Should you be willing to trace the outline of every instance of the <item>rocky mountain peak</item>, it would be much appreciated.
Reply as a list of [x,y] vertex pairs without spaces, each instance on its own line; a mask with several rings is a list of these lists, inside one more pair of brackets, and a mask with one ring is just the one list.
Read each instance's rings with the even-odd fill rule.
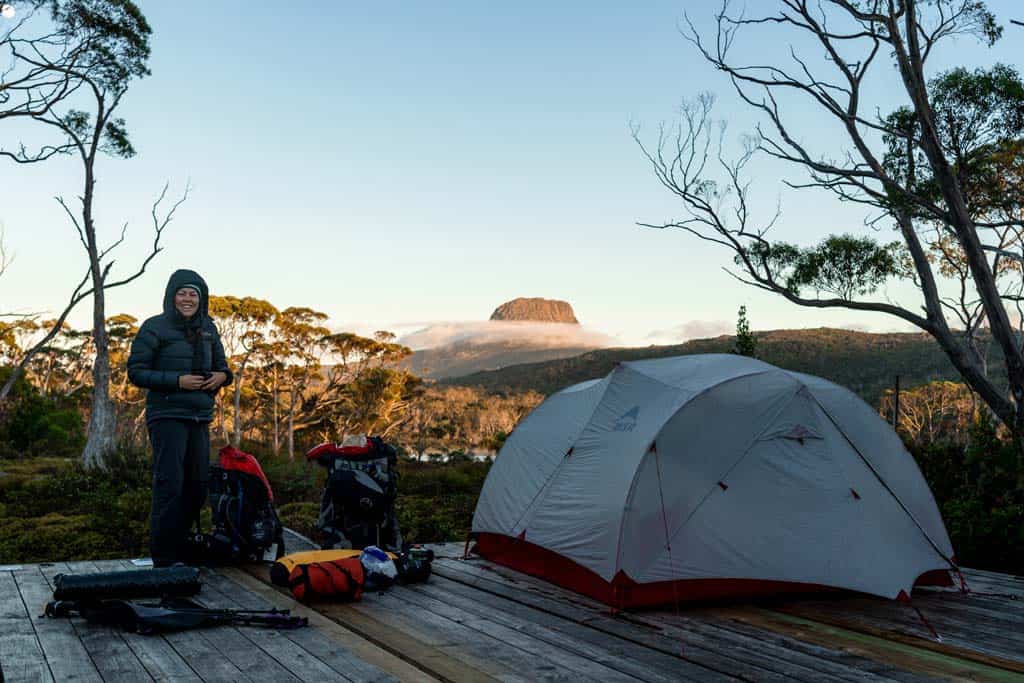
[[559,323],[580,324],[574,314],[572,307],[568,302],[541,298],[517,298],[500,305],[492,314],[489,320],[500,321],[525,321]]

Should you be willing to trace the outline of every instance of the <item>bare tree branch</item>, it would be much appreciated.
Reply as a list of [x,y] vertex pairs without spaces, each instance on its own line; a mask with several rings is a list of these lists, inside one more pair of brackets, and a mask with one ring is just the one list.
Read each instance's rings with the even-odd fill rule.
[[[731,2],[724,0],[715,16],[716,30],[706,38],[685,14],[683,34],[706,60],[729,79],[741,101],[766,117],[771,129],[757,128],[756,152],[807,171],[808,181],[786,181],[790,187],[826,189],[841,199],[875,209],[867,225],[877,228],[882,221],[895,225],[903,239],[907,265],[904,277],[920,288],[922,314],[891,302],[861,300],[851,295],[856,289],[836,282],[839,298],[807,297],[798,290],[816,271],[798,271],[816,253],[767,239],[767,229],[752,229],[747,182],[740,178],[752,152],[745,150],[730,164],[723,158],[719,139],[714,157],[710,152],[710,98],[702,97],[683,110],[672,150],[665,135],[659,135],[657,150],[648,150],[639,140],[639,128],[632,133],[661,184],[680,199],[687,214],[669,221],[639,225],[680,229],[705,241],[728,248],[741,272],[726,271],[741,282],[779,295],[800,306],[880,312],[897,317],[933,335],[965,379],[1002,420],[1024,436],[1024,367],[1018,333],[1010,326],[1003,301],[1011,301],[1021,287],[1024,254],[1019,237],[1003,229],[1021,229],[1020,216],[972,218],[958,180],[945,156],[931,106],[923,66],[938,44],[954,35],[975,34],[990,42],[998,35],[983,5],[967,0],[931,0],[923,18],[920,0],[819,0],[778,0],[778,12],[752,17],[731,11]],[[838,122],[850,147],[834,158],[814,152],[790,129],[778,92],[800,95]],[[771,30],[773,39],[763,44],[788,44],[779,38],[786,31],[812,39],[823,51],[832,77],[810,64],[790,43],[786,56],[743,64],[732,59],[735,43],[746,30]],[[913,125],[877,112],[864,116],[864,84],[880,56],[889,55],[904,83]],[[1014,398],[1010,401],[988,377],[983,355],[978,352],[977,334],[984,323],[1001,349]],[[940,247],[933,256],[918,234],[923,225],[942,226],[935,239]],[[967,127],[977,141],[996,134],[989,121],[980,118]],[[935,256],[956,289],[950,294],[931,266]],[[937,181],[938,191],[918,183],[918,163]],[[978,237],[979,228],[1000,231],[984,244]],[[891,147],[884,155],[875,150],[879,134]],[[963,327],[963,335],[950,329],[947,316]],[[718,157],[717,174],[706,162]],[[902,166],[888,165],[903,156]]]

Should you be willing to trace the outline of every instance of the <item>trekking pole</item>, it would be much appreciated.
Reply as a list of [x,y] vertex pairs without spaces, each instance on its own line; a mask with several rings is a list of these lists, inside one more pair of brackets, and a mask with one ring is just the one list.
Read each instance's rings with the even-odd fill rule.
[[[288,610],[281,611],[276,610],[261,614],[240,614],[236,613],[229,615],[223,619],[224,623],[240,625],[250,625],[282,629],[295,629],[308,625],[308,618],[290,615]],[[215,617],[213,621],[222,621]]]

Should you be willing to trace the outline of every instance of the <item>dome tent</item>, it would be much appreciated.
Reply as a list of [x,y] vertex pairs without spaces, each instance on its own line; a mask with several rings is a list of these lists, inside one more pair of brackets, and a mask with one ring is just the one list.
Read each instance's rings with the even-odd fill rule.
[[956,567],[953,550],[933,497],[915,462],[891,427],[854,393],[818,377],[787,371],[744,356],[713,354],[620,363],[607,377],[578,384],[551,395],[518,425],[506,441],[483,486],[472,523],[477,554],[620,607],[831,587],[895,598],[908,595],[915,583],[951,584],[948,569]]

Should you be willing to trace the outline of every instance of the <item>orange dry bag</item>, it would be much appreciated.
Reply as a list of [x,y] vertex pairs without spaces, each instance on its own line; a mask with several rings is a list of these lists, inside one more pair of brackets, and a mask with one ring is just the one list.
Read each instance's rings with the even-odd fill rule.
[[361,594],[364,580],[364,571],[358,556],[350,558],[296,565],[290,573],[288,584],[295,598],[304,602],[319,598],[329,598],[350,601],[358,600]]

